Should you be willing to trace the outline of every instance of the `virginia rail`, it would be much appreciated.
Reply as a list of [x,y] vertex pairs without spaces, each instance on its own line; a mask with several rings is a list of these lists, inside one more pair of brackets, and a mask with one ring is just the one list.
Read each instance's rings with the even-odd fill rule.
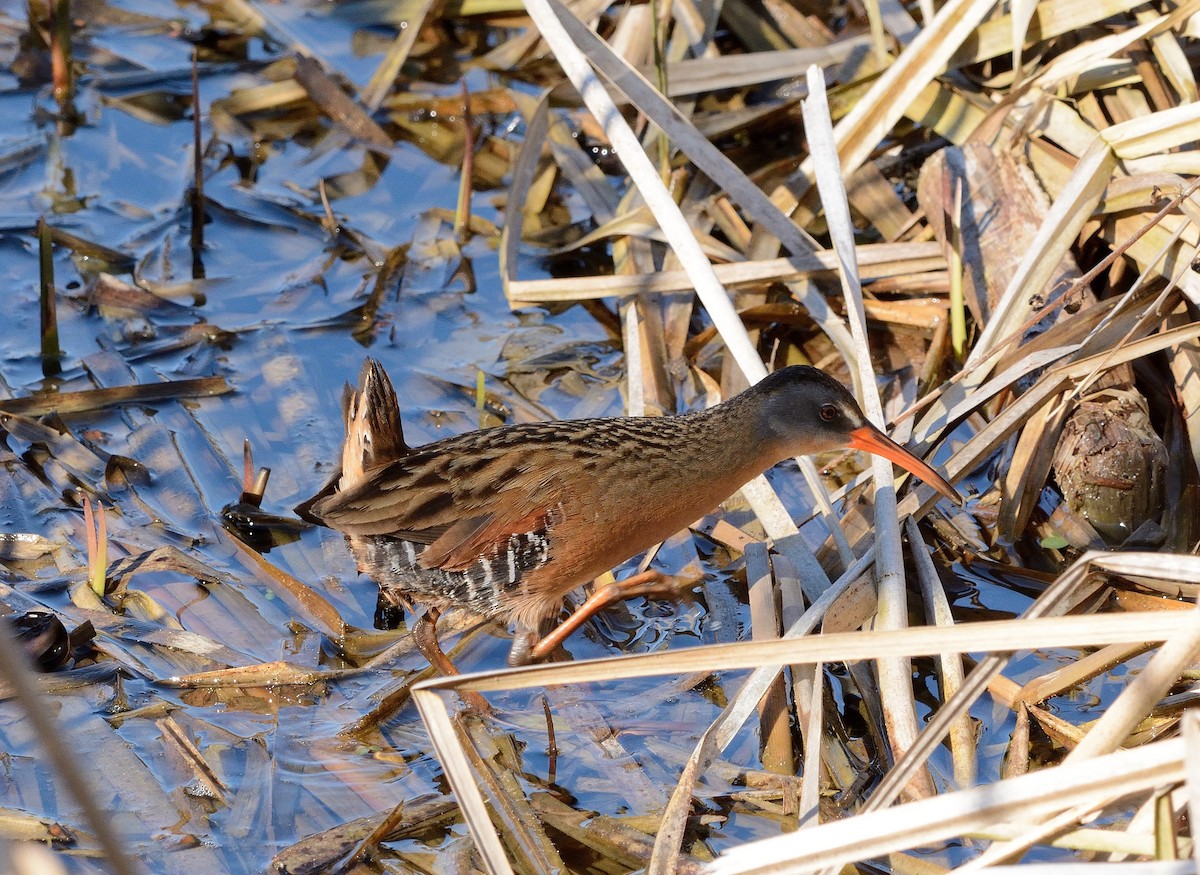
[[613,418],[530,423],[475,431],[410,449],[404,441],[398,401],[388,376],[374,359],[363,364],[357,393],[347,386],[344,401],[346,432],[341,468],[322,491],[296,509],[301,515],[346,533],[360,569],[379,583],[382,598],[393,603],[420,602],[432,611],[415,631],[423,653],[444,660],[433,633],[438,611],[454,606],[517,625],[508,661],[518,665],[543,656],[604,604],[661,587],[662,577],[652,572],[616,584],[593,596],[551,635],[534,646],[541,622],[559,613],[565,594],[694,522],[764,470],[789,457],[850,447],[882,455],[913,473],[955,502],[962,500],[947,480],[869,423],[846,387],[814,367],[793,366],[774,372],[750,389],[710,409],[677,416]]

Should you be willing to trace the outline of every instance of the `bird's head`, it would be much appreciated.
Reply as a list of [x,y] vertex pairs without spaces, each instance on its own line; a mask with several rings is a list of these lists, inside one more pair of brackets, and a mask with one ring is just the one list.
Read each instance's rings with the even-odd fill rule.
[[757,424],[760,438],[778,449],[782,457],[812,454],[846,448],[861,450],[882,456],[904,468],[956,503],[961,504],[962,499],[950,483],[928,465],[895,442],[869,422],[851,393],[838,381],[816,368],[805,366],[791,366],[772,373],[750,390],[759,400]]

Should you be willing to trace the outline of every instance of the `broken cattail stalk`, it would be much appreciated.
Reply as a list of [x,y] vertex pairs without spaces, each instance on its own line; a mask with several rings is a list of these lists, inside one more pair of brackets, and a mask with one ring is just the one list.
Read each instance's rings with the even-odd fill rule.
[[107,541],[106,522],[103,505],[98,502],[94,512],[91,497],[86,496],[83,505],[86,534],[88,576],[88,585],[98,598],[103,598],[106,591],[107,549]]
[[38,235],[40,274],[40,295],[39,299],[42,369],[44,375],[48,377],[58,374],[61,370],[61,353],[57,324],[53,256],[50,228],[43,218],[39,218],[37,227]]
[[542,701],[546,723],[547,735],[547,784],[552,785],[556,782],[558,751],[553,716],[548,698],[543,694]]
[[223,376],[187,379],[73,392],[62,392],[52,395],[43,394],[0,400],[0,413],[37,416],[52,412],[61,415],[102,409],[119,404],[139,403],[143,404],[170,399],[190,397],[209,397],[229,393],[233,389]]
[[455,236],[461,242],[465,240],[468,233],[470,222],[470,206],[473,188],[474,150],[473,121],[466,82],[462,80],[464,138],[464,152],[454,226]]
[[339,866],[375,860],[380,856],[380,845],[389,840],[393,833],[404,824],[409,814],[406,804],[402,801],[396,805],[388,815],[382,819],[374,829],[360,842],[354,850],[339,861]]
[[240,497],[240,502],[260,508],[270,476],[271,469],[263,466],[258,472],[253,481],[243,491]]
[[243,447],[243,469],[242,488],[243,494],[251,491],[253,484],[253,472],[254,468],[252,448],[251,444],[248,438],[244,438]]
[[333,213],[329,199],[326,186],[326,181],[322,178],[318,183],[318,191],[323,210],[323,216],[321,220],[321,224],[326,233],[332,237],[337,235],[340,231],[340,225]]
[[239,502],[256,507],[260,507],[272,469],[264,467],[255,476],[252,449],[249,439],[244,439],[243,450],[243,466],[242,489]]
[[965,353],[966,335],[966,309],[963,284],[963,237],[961,228],[962,210],[962,178],[956,178],[952,211],[949,217],[947,256],[949,279],[949,308],[952,349],[957,360],[961,361]]
[[198,79],[198,52],[193,48],[191,77],[193,117],[193,183],[190,198],[191,217],[190,244],[192,251],[195,278],[203,278],[203,269],[199,255],[204,246],[204,232],[205,208],[203,178],[203,162],[201,132],[201,109]]
[[61,109],[65,111],[73,104],[74,90],[74,81],[72,63],[70,0],[54,0],[52,8],[50,35],[51,68],[54,96]]
[[[654,64],[657,88],[662,95],[668,95],[668,73],[666,51],[666,34],[669,28],[671,13],[671,4],[652,0],[652,9],[653,31],[652,37]],[[664,131],[656,131],[659,172],[664,185],[669,185],[671,171],[670,162],[670,143]]]

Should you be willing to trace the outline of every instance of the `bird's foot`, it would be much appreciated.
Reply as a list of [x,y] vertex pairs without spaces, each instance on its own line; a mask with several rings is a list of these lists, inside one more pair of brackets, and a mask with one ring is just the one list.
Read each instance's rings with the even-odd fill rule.
[[[418,650],[423,654],[435,671],[447,678],[461,674],[457,668],[442,649],[437,636],[436,624],[441,612],[434,608],[430,608],[416,620],[412,633]],[[458,692],[466,706],[478,715],[485,716],[491,714],[491,707],[480,693],[469,690]]]
[[509,665],[515,667],[529,664],[534,661],[533,651],[539,643],[539,631],[518,625],[511,643],[507,661]]
[[522,665],[543,659],[561,644],[591,617],[613,603],[638,596],[673,596],[681,584],[690,582],[667,576],[655,570],[647,570],[621,581],[610,583],[599,588],[563,622],[539,640],[534,632],[519,629],[510,650],[509,665]]

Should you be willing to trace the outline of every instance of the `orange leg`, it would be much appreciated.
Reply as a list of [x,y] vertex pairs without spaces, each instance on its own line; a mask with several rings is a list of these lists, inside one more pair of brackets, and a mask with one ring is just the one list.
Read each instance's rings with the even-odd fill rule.
[[437,638],[436,625],[440,612],[435,608],[430,608],[419,617],[413,630],[414,639],[418,649],[436,671],[444,676],[454,676],[460,673],[443,651]]
[[[643,595],[672,593],[677,587],[678,581],[667,577],[657,571],[647,570],[624,580],[608,584],[597,590],[562,623],[531,647],[526,643],[519,654],[517,645],[520,638],[514,640],[514,646],[508,661],[515,665],[542,659],[559,646],[584,623],[605,607],[618,601]],[[516,657],[522,658],[524,662],[513,662]]]
[[[418,649],[426,658],[435,671],[444,676],[449,677],[459,675],[458,669],[443,651],[437,637],[436,624],[441,612],[435,608],[428,608],[417,621],[412,633]],[[473,691],[462,691],[460,695],[465,704],[479,714],[484,715],[491,713],[490,707],[482,695]]]

